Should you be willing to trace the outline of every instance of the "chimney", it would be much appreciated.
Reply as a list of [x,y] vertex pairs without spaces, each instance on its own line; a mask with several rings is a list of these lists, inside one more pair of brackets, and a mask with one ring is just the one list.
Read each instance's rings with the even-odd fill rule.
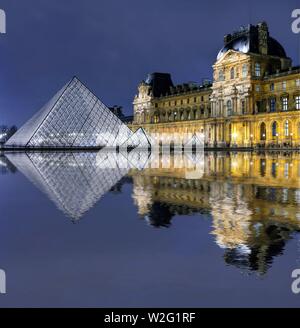
[[262,22],[257,25],[258,33],[258,41],[259,53],[263,55],[267,55],[268,53],[268,42],[269,34],[268,27],[266,22]]

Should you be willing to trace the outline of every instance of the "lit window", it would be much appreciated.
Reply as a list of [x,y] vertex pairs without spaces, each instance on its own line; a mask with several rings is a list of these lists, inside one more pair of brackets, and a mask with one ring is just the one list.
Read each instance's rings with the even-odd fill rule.
[[282,84],[282,90],[286,90],[286,81],[283,81]]
[[288,98],[287,97],[283,97],[282,100],[282,109],[283,111],[287,111],[288,109]]
[[296,79],[295,81],[296,87],[300,87],[300,79]]
[[287,119],[284,124],[284,134],[286,137],[289,136],[289,122]]
[[248,69],[247,64],[243,64],[242,69],[242,77],[245,78],[247,77],[248,73]]
[[300,96],[296,96],[295,99],[296,109],[299,110],[300,110]]
[[256,85],[256,92],[260,92],[260,85]]
[[255,63],[255,75],[256,77],[260,77],[261,75],[261,67],[260,63]]
[[234,79],[235,75],[234,72],[234,68],[231,68],[230,73],[230,78],[233,79]]

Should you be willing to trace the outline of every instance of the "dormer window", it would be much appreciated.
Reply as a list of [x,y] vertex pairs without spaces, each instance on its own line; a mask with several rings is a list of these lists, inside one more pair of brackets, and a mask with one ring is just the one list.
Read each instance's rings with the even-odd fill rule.
[[260,77],[261,75],[261,67],[260,63],[255,63],[255,75],[256,77]]
[[285,82],[287,81],[283,81],[282,84],[282,90],[286,90],[287,83]]

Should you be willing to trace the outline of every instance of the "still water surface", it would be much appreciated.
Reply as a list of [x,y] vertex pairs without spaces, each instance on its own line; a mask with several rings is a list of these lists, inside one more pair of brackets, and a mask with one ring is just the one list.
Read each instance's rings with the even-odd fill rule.
[[126,155],[107,152],[55,153],[8,153],[0,155],[1,210],[0,233],[0,269],[5,270],[7,279],[7,294],[0,296],[0,306],[35,307],[141,307],[163,307],[300,306],[300,295],[294,295],[291,290],[291,272],[300,265],[300,154],[295,152],[279,153],[219,153],[206,152],[204,156],[187,158],[180,154],[155,157],[143,154]]

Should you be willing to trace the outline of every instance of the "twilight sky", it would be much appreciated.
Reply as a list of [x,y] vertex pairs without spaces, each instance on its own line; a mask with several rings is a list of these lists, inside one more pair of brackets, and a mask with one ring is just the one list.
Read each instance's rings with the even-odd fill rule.
[[285,48],[295,65],[299,65],[300,34],[296,35],[291,32],[291,11],[300,7],[298,0],[223,0],[150,0],[0,0],[0,8],[6,10],[7,20],[7,35],[0,34],[0,124],[15,124],[19,126],[33,114],[64,84],[75,74],[95,92],[98,97],[108,106],[116,104],[124,106],[126,115],[132,112],[131,104],[138,84],[150,72],[156,71],[172,73],[173,81],[177,83],[192,81],[200,82],[204,78],[211,78],[211,67],[222,44],[224,34],[229,33],[243,25],[264,20],[268,22],[271,35],[277,39]]

